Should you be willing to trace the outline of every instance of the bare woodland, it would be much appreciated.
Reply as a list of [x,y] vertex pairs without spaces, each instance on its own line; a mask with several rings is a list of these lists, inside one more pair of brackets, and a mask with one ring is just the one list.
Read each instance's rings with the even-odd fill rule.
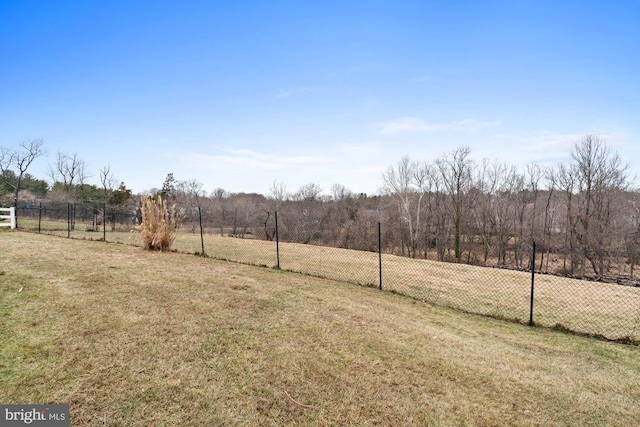
[[[274,182],[268,196],[256,194],[229,194],[218,188],[208,198],[201,193],[198,200],[207,229],[228,236],[273,239],[275,234],[275,211],[278,215],[279,236],[281,240],[364,250],[377,250],[377,223],[382,222],[382,251],[410,257],[482,265],[530,268],[532,241],[537,244],[536,270],[573,276],[601,278],[605,276],[633,277],[638,257],[637,249],[640,232],[640,193],[632,187],[633,181],[626,164],[599,137],[588,135],[575,145],[568,163],[549,168],[533,163],[522,170],[506,163],[483,161],[480,165],[470,159],[470,148],[462,147],[431,162],[422,162],[405,157],[383,173],[380,195],[354,194],[340,184],[335,185],[324,196],[321,187],[311,183],[289,193],[283,183]],[[181,206],[194,206],[196,191],[177,188],[173,195]],[[196,218],[187,214],[186,223],[195,224]]]
[[[161,190],[152,190],[181,208],[183,219],[183,231],[199,231],[200,213],[206,232],[241,238],[275,239],[276,213],[280,240],[371,251],[378,250],[378,223],[381,222],[381,248],[386,253],[441,261],[516,268],[529,268],[531,264],[531,244],[536,241],[538,252],[535,266],[537,270],[579,277],[634,277],[639,255],[637,247],[640,242],[640,192],[634,188],[628,165],[598,136],[588,135],[574,145],[570,161],[551,168],[533,163],[521,169],[503,162],[486,160],[480,163],[471,161],[469,147],[461,147],[430,162],[415,160],[407,156],[388,168],[381,176],[381,189],[378,195],[357,194],[336,183],[326,194],[317,184],[309,183],[292,192],[288,192],[284,183],[274,182],[268,195],[238,193],[230,194],[220,187],[208,194],[197,180],[179,181],[169,174]],[[118,190],[109,167],[100,171],[102,187],[93,189],[84,183],[88,175],[84,162],[77,157],[59,153],[50,170],[52,201],[62,199],[87,203],[78,192],[78,188],[105,202],[129,206],[129,221],[135,221],[135,199],[122,183]],[[9,152],[4,150],[3,174],[9,167]],[[41,154],[41,145],[36,145],[35,153]]]

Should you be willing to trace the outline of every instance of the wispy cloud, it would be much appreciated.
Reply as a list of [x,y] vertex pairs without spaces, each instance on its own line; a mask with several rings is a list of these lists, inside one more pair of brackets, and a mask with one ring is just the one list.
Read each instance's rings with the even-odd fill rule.
[[309,87],[299,87],[295,88],[284,89],[282,88],[277,91],[275,95],[276,98],[287,98],[295,96],[298,96],[314,92],[318,90],[317,88]]
[[193,167],[199,169],[234,170],[241,168],[265,170],[273,171],[294,168],[313,167],[331,162],[332,158],[315,156],[276,156],[245,149],[238,149],[221,148],[217,149],[224,154],[210,154],[191,152],[186,153],[181,156],[182,160]]
[[383,134],[391,134],[403,132],[427,132],[447,130],[462,131],[466,131],[475,130],[487,127],[500,125],[501,121],[485,121],[469,118],[447,123],[434,123],[428,122],[423,119],[415,117],[404,117],[392,120],[375,124],[374,126],[378,133]]
[[474,119],[465,119],[455,122],[451,123],[449,127],[450,129],[467,130],[476,130],[482,128],[492,127],[501,125],[501,121],[497,120],[493,121],[485,121]]
[[244,158],[257,161],[280,165],[283,167],[289,165],[296,165],[303,166],[326,162],[332,159],[328,157],[314,156],[279,156],[268,154],[246,149],[219,148],[220,151],[232,154],[239,158]]
[[391,134],[401,132],[425,132],[443,129],[442,125],[433,124],[429,123],[422,119],[414,117],[404,117],[389,121],[378,123],[375,126],[379,134]]

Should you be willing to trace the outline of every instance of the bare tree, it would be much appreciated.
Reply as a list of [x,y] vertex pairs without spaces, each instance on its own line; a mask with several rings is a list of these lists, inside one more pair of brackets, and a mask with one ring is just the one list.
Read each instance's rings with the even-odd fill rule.
[[553,245],[552,234],[552,230],[555,217],[555,210],[552,210],[552,201],[557,184],[556,183],[556,171],[551,168],[545,170],[544,179],[546,183],[546,189],[547,193],[544,216],[541,251],[540,264],[539,269],[542,270],[544,265],[546,254],[546,266],[544,270],[548,272],[549,266],[550,253]]
[[474,185],[480,193],[481,199],[477,204],[477,209],[480,210],[479,215],[479,219],[480,223],[478,227],[482,236],[482,244],[483,264],[486,265],[488,260],[491,247],[492,233],[492,217],[494,214],[495,204],[494,200],[498,183],[497,164],[496,162],[492,167],[487,159],[483,159],[482,165],[479,169],[475,179]]
[[447,206],[447,196],[445,190],[445,185],[438,168],[433,166],[429,168],[429,175],[430,191],[428,194],[428,204],[429,218],[431,219],[433,231],[433,239],[435,244],[438,261],[444,261],[449,245],[452,227],[451,215]]
[[52,184],[59,183],[62,185],[67,202],[73,199],[71,193],[75,185],[84,183],[89,175],[87,170],[85,161],[79,158],[75,153],[70,155],[59,152],[58,151],[55,164],[49,166],[49,175],[52,180]]
[[229,214],[228,208],[230,195],[227,191],[223,189],[218,187],[212,191],[210,196],[212,200],[211,214],[213,217],[213,222],[219,229],[220,235],[223,236],[224,234],[224,228],[226,224],[227,218]]
[[523,187],[523,178],[514,165],[509,166],[505,163],[495,163],[492,172],[496,181],[496,191],[494,197],[494,211],[493,220],[496,231],[498,264],[505,265],[509,241],[513,238],[517,228],[518,210],[518,202],[517,198]]
[[205,197],[206,194],[203,189],[204,184],[194,179],[189,179],[191,180],[178,181],[175,185],[176,198],[184,199],[192,204],[195,200],[195,206],[199,206],[200,198]]
[[203,190],[203,184],[194,179],[177,181],[173,185],[172,196],[175,201],[185,210],[184,213],[183,223],[188,224],[192,233],[194,233],[199,230],[200,219],[201,211],[201,200],[206,194]]
[[215,188],[211,193],[211,197],[215,199],[221,199],[225,198],[229,196],[229,193],[225,190],[222,188]]
[[368,220],[366,212],[362,213],[359,212],[359,204],[354,193],[342,184],[335,183],[330,188],[330,196],[329,207],[327,210],[328,219],[329,239],[335,247],[336,246],[355,249],[360,247],[357,243],[353,241],[357,233],[352,232],[363,222]]
[[585,265],[588,260],[596,276],[602,276],[604,272],[604,264],[607,235],[612,232],[610,227],[613,211],[619,208],[613,201],[616,195],[628,189],[630,184],[628,173],[628,165],[623,164],[618,154],[611,151],[602,138],[592,135],[586,135],[581,142],[575,144],[571,157],[573,161],[571,170],[575,177],[579,196],[580,194],[577,216],[578,241],[580,245],[582,258],[581,267],[581,275],[585,276]]
[[[576,242],[576,224],[574,214],[574,193],[576,185],[575,177],[570,168],[563,164],[560,164],[557,170],[556,177],[556,182],[560,191],[563,193],[565,200],[564,236],[563,255],[563,266],[562,271],[564,274],[569,273],[573,275],[577,260],[575,256]],[[570,262],[569,271],[567,268],[567,255],[570,255]]]
[[529,240],[533,242],[537,236],[536,219],[537,219],[538,195],[540,191],[540,182],[546,173],[545,168],[538,163],[534,163],[528,164],[526,169],[527,177],[527,189],[530,193],[532,204],[530,211],[530,215]]
[[[416,235],[413,243],[419,242],[423,249],[424,257],[427,259],[429,243],[429,223],[431,219],[431,210],[425,207],[430,202],[429,197],[432,192],[434,184],[434,176],[436,176],[435,167],[431,164],[424,162],[420,163],[416,162],[413,168],[413,180],[417,193],[417,197],[415,209],[415,219],[416,217],[414,232]],[[414,247],[414,257],[418,249]]]
[[517,267],[523,267],[524,261],[524,256],[531,251],[526,250],[525,241],[525,235],[527,212],[531,204],[530,194],[527,188],[527,179],[525,175],[516,169],[516,172],[513,176],[514,183],[513,190],[513,195],[514,206],[513,233],[515,237],[513,248],[514,256],[514,260]]
[[[321,196],[322,188],[318,185],[314,183],[308,183],[301,186],[298,191],[291,195],[291,199],[292,203],[288,204],[288,210],[282,212],[282,222],[287,231],[287,236],[292,240],[306,244],[324,237],[322,232],[328,223],[328,219],[326,213],[326,207],[323,203],[324,199]],[[280,212],[278,218],[281,219]]]
[[341,184],[333,184],[330,189],[333,201],[342,201],[353,197],[353,193],[348,188]]
[[[413,235],[413,222],[412,218],[413,202],[413,192],[411,179],[412,171],[411,161],[408,156],[404,156],[398,163],[395,168],[391,165],[382,176],[383,182],[383,191],[394,198],[400,216],[400,220],[408,226],[408,235],[409,257],[412,253],[413,243],[411,239]],[[406,239],[406,234],[401,230],[401,242],[404,250],[404,243]]]
[[[103,201],[102,214],[103,228],[104,232],[106,233],[107,213],[107,204],[110,195],[111,195],[117,184],[117,181],[111,171],[110,165],[107,165],[99,170],[100,179],[103,191]],[[95,224],[96,228],[99,224],[99,223],[96,219]],[[115,222],[112,227],[115,228]],[[105,233],[105,240],[106,242],[106,235]]]
[[274,180],[270,188],[269,199],[273,200],[274,204],[274,209],[275,211],[279,210],[280,204],[289,198],[289,195],[286,188],[286,184]]
[[395,168],[391,166],[382,174],[383,184],[383,191],[394,198],[402,223],[406,224],[407,229],[406,234],[402,228],[401,230],[403,249],[406,240],[409,257],[415,257],[417,250],[417,235],[420,228],[421,214],[423,207],[423,200],[428,180],[428,168],[415,162],[412,162],[408,156],[404,156],[398,163]]
[[[0,147],[0,177],[5,185],[13,189],[14,199],[14,205],[16,204],[19,192],[21,188],[22,178],[34,160],[47,154],[43,147],[43,141],[39,139],[32,139],[20,143],[19,148],[14,150],[4,147]],[[13,167],[17,171],[15,183],[8,180],[8,171]]]
[[318,184],[312,183],[308,183],[301,186],[299,190],[292,195],[292,199],[300,201],[300,200],[309,201],[316,201],[320,199],[320,195],[322,192],[322,188]]
[[117,184],[117,180],[116,179],[111,171],[110,164],[100,169],[99,171],[101,184],[103,189],[103,193],[105,204],[108,199],[109,193],[114,189]]
[[460,262],[461,258],[461,232],[464,198],[470,187],[472,179],[473,162],[469,159],[470,149],[468,146],[463,146],[437,160],[436,164],[442,176],[447,191],[451,200],[454,219],[454,250],[456,262]]
[[629,278],[633,279],[634,277],[635,267],[638,261],[640,255],[638,249],[640,246],[640,192],[634,191],[632,200],[629,201],[630,225],[629,229],[625,235],[624,241],[625,245],[627,260],[630,269],[629,274]]

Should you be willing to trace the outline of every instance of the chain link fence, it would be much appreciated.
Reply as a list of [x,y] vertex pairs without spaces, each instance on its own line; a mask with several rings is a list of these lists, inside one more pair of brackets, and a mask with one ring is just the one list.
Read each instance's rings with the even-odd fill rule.
[[[329,238],[319,238],[310,224],[299,223],[294,227],[292,218],[278,218],[277,213],[264,212],[257,227],[238,226],[238,222],[221,223],[213,213],[196,207],[185,209],[182,226],[174,244],[176,250],[219,259],[295,272],[373,287],[464,311],[522,323],[557,328],[587,335],[638,344],[640,340],[640,288],[635,280],[591,281],[540,273],[535,271],[487,267],[430,260],[428,254],[421,259],[402,256],[403,248],[394,247],[388,235],[394,227],[389,222],[374,220],[363,222],[357,229],[341,230]],[[41,203],[37,206],[22,206],[17,211],[19,229],[73,238],[142,245],[136,228],[140,213],[134,208],[111,207],[98,204],[84,205]],[[528,246],[529,259],[539,265],[541,259],[533,242]]]

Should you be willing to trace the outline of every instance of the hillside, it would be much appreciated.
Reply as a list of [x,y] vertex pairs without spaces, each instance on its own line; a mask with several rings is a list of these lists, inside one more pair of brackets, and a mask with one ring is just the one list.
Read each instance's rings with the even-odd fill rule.
[[375,289],[274,270],[174,253],[147,253],[136,247],[65,239],[19,232],[1,232],[3,247],[0,281],[0,398],[3,403],[70,403],[73,425],[504,425],[633,425],[639,418],[640,349],[466,314]]

